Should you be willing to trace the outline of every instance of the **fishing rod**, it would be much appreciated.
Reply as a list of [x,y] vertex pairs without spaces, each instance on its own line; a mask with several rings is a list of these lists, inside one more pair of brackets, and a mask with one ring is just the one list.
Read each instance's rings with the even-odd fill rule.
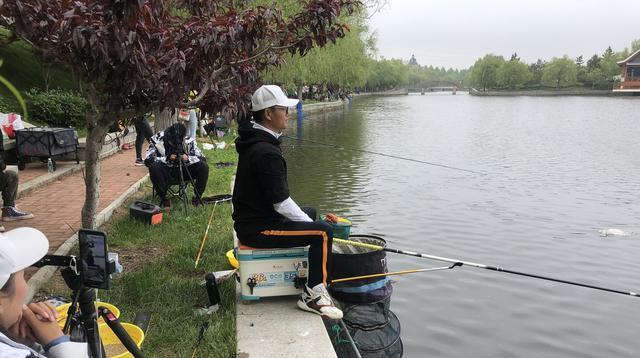
[[208,233],[216,207],[218,202],[216,201],[212,210],[211,214],[209,218],[207,227],[199,248],[199,250],[196,256],[195,261],[195,266],[193,267],[197,268],[203,249],[208,235]]
[[413,269],[399,271],[382,273],[365,275],[349,277],[345,278],[333,279],[331,280],[331,284],[350,281],[372,278],[407,274],[414,273],[435,271],[452,269],[463,264],[457,262],[449,266],[433,268]]
[[284,135],[282,137],[295,140],[312,143],[318,144],[324,146],[333,147],[339,149],[362,152],[386,157],[429,165],[434,166],[455,170],[476,174],[484,174],[475,171],[452,166],[431,162],[410,158],[393,155],[384,153],[350,147],[347,147],[339,145],[306,139]]
[[366,248],[374,250],[383,250],[389,252],[401,254],[423,258],[452,263],[456,266],[468,266],[511,274],[567,284],[604,291],[619,294],[636,297],[640,297],[640,293],[623,291],[598,286],[549,277],[540,275],[521,272],[505,269],[500,267],[459,260],[449,258],[430,255],[385,247],[377,245],[342,239],[334,238],[333,242],[343,245],[347,245]]

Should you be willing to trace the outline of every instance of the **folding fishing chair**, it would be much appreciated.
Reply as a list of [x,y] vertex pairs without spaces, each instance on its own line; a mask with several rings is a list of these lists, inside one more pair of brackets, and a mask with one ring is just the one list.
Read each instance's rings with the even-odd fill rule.
[[[188,190],[190,184],[195,196],[201,199],[201,193],[197,193],[195,186],[194,180],[181,162],[180,173],[178,176],[170,176],[168,183],[166,195],[170,199],[178,197],[183,204],[185,213],[186,215],[188,212],[188,207],[189,203]],[[153,196],[157,196],[154,186],[153,191]]]

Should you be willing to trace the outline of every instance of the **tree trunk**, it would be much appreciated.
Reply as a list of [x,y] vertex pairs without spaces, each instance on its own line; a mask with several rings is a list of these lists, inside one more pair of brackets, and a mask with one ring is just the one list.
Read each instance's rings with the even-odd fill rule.
[[176,122],[176,117],[177,113],[172,113],[170,109],[164,109],[160,110],[154,110],[155,123],[154,124],[154,133],[157,133],[167,128]]
[[85,176],[85,201],[81,213],[82,227],[88,229],[96,229],[96,214],[99,203],[100,193],[100,166],[99,155],[103,145],[109,126],[104,124],[89,125],[86,141]]

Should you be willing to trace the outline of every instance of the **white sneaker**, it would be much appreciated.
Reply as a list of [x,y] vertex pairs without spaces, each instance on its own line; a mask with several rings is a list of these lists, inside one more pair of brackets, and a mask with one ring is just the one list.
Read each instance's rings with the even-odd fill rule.
[[321,283],[310,289],[305,285],[300,298],[297,303],[298,307],[303,310],[326,316],[331,319],[340,319],[343,317],[343,313],[340,309],[336,308],[329,294],[328,293],[324,284]]
[[0,232],[4,232],[5,230],[4,226],[2,225],[0,225]]

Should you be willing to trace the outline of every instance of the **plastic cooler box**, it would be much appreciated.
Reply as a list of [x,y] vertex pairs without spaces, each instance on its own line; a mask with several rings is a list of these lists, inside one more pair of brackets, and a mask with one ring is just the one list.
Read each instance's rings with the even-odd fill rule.
[[297,295],[301,293],[302,284],[306,283],[308,264],[308,247],[278,248],[259,249],[250,247],[237,242],[236,251],[240,269],[241,300],[257,300],[264,297],[292,295]]

